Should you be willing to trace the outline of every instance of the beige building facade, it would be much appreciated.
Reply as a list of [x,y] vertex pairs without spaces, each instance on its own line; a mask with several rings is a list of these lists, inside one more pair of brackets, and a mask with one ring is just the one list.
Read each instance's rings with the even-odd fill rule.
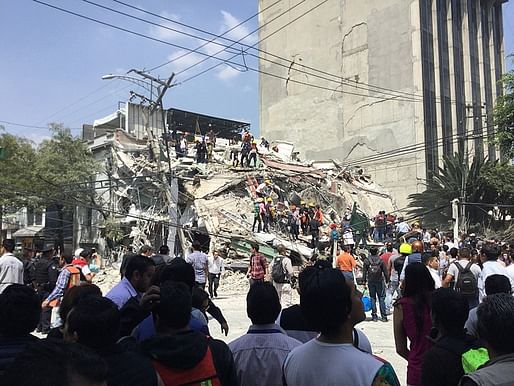
[[326,0],[290,1],[260,0],[260,122],[261,134],[269,140],[284,139],[295,143],[301,157],[315,160],[332,158],[352,166],[360,166],[391,193],[400,209],[407,206],[409,194],[423,190],[427,179],[441,164],[442,157],[457,152],[470,155],[481,154],[497,159],[498,152],[486,139],[493,129],[492,114],[495,99],[502,91],[498,83],[504,69],[502,5],[505,1],[497,0]]

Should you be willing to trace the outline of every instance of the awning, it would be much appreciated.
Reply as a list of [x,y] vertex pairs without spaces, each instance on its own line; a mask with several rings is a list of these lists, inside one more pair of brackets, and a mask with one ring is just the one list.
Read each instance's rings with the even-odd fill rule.
[[42,236],[44,226],[30,226],[23,228],[16,231],[12,236],[15,238],[31,237]]

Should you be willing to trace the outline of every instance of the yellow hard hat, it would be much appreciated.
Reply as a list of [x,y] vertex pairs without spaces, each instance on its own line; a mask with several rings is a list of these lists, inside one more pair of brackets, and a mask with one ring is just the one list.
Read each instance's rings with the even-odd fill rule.
[[274,200],[270,197],[268,197],[267,200],[268,202],[272,202]]
[[315,207],[315,203],[312,202],[310,203],[309,204],[310,207]]
[[257,197],[257,202],[262,202],[265,200],[261,197],[259,197],[258,199]]
[[406,243],[402,243],[400,246],[399,251],[402,254],[406,254],[410,255],[412,252],[412,248],[410,244]]
[[302,200],[301,203],[301,205],[305,205],[306,204],[305,201]]

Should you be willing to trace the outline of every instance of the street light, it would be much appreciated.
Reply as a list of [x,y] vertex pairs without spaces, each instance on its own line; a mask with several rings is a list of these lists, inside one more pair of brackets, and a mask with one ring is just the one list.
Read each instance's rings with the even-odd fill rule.
[[[106,80],[119,79],[125,80],[135,84],[143,88],[149,92],[150,92],[150,100],[154,99],[153,98],[153,89],[154,87],[153,82],[149,82],[145,80],[138,78],[121,74],[109,74],[102,76],[102,80]],[[156,87],[158,94],[160,94],[160,88],[161,87],[157,86]]]

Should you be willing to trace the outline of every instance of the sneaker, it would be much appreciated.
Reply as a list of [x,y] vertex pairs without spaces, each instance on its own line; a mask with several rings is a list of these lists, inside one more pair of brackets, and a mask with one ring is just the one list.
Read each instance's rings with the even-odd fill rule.
[[381,321],[384,322],[388,322],[388,318],[385,316],[381,318]]
[[378,321],[378,317],[376,316],[372,316],[372,320],[373,322],[377,322]]

